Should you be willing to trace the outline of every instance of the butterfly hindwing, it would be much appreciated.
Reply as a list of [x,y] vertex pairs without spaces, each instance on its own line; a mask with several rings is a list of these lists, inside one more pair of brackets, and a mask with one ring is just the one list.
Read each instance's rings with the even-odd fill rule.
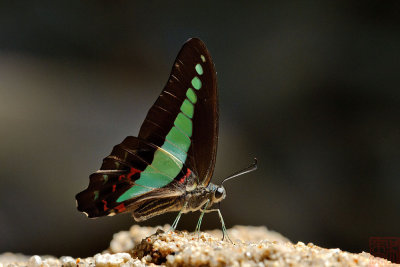
[[132,187],[132,185],[125,181],[120,181],[119,177],[124,172],[95,172],[90,177],[90,184],[87,189],[79,193],[76,197],[78,204],[78,210],[86,213],[89,218],[104,216],[115,213],[123,212],[127,209],[124,203],[116,203],[116,198],[118,195]]
[[[105,158],[99,171],[93,173],[90,177],[90,182],[88,188],[77,195],[76,198],[78,202],[78,210],[84,212],[90,217],[97,217],[127,211],[135,200],[150,192],[153,192],[174,182],[177,183],[175,176],[171,176],[171,169],[182,171],[181,163],[167,152],[155,146],[135,137],[129,136],[120,144],[114,147],[110,155]],[[164,165],[170,167],[165,170],[152,163],[156,157],[162,160]],[[180,192],[174,194],[179,196]]]

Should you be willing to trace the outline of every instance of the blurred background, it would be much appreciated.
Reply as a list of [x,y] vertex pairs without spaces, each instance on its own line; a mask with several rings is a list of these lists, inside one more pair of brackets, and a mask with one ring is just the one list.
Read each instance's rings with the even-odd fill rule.
[[[400,59],[400,1],[336,1],[276,2],[264,1],[258,5],[245,5],[237,2],[211,1],[192,2],[180,1],[155,2],[151,1],[63,1],[1,1],[0,9],[0,252],[10,251],[28,254],[42,254],[88,256],[107,248],[113,233],[127,229],[135,223],[129,214],[91,220],[76,210],[74,195],[87,187],[89,175],[100,167],[103,158],[128,135],[136,135],[146,114],[166,83],[173,61],[184,42],[191,37],[199,37],[205,42],[213,57],[218,73],[220,109],[220,137],[217,163],[213,182],[220,183],[224,177],[250,164],[255,156],[259,159],[259,170],[226,183],[227,197],[222,204],[222,213],[228,227],[235,225],[264,225],[283,234],[293,241],[312,242],[324,247],[339,248],[353,252],[369,251],[369,236],[400,236],[399,222],[400,218],[400,98],[399,81]],[[140,223],[145,226],[172,223],[177,214],[165,214]],[[182,216],[178,229],[194,230],[199,213]],[[217,214],[208,214],[203,221],[203,229],[221,228]]]

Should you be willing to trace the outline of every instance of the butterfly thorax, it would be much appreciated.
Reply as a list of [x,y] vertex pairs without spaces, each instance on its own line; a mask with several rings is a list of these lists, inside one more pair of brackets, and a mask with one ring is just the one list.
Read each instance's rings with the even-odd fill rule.
[[212,205],[221,201],[226,197],[225,191],[222,186],[218,186],[209,182],[208,186],[199,185],[193,190],[186,193],[184,197],[184,200],[187,204],[183,211],[185,213],[191,211],[196,211],[202,209],[200,208],[205,208],[206,203],[208,208],[212,206]]

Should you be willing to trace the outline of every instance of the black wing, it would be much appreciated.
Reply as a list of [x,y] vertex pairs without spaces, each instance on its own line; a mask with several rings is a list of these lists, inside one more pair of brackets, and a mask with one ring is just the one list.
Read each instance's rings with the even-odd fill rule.
[[[202,183],[206,185],[210,182],[214,169],[216,157],[218,137],[218,102],[216,73],[215,68],[210,55],[204,43],[196,37],[187,41],[180,51],[176,59],[167,83],[160,95],[148,113],[139,133],[139,138],[155,144],[161,147],[166,141],[166,137],[174,126],[174,123],[181,110],[184,101],[188,99],[193,100],[193,95],[190,99],[188,91],[189,87],[195,94],[195,101],[189,101],[194,105],[194,113],[192,118],[190,118],[193,124],[192,135],[190,136],[191,144],[184,162],[186,166],[195,172]],[[193,80],[196,77],[200,80],[201,88],[199,89],[194,88]]]

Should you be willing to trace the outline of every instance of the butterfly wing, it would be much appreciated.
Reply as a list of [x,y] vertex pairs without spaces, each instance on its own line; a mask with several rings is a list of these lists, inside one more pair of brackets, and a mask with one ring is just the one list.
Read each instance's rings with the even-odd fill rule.
[[186,192],[182,185],[194,172],[202,184],[207,185],[211,179],[215,163],[218,134],[218,109],[216,75],[214,66],[209,53],[201,40],[193,38],[186,42],[177,56],[168,81],[159,97],[149,111],[139,133],[139,138],[129,136],[120,144],[115,147],[109,156],[104,159],[100,170],[90,176],[90,182],[88,188],[77,195],[78,210],[84,212],[90,217],[96,217],[128,211],[132,212],[136,220],[143,220],[164,212],[180,209],[179,197]]
[[179,52],[174,64],[168,81],[162,92],[148,113],[139,133],[140,138],[164,148],[179,159],[198,176],[202,184],[208,185],[212,176],[215,164],[218,138],[218,103],[216,73],[211,57],[204,43],[196,37],[187,41]]
[[[181,172],[182,168],[182,163],[162,149],[152,144],[146,142],[135,137],[129,136],[120,144],[114,147],[110,155],[104,159],[100,170],[90,175],[90,182],[88,188],[76,195],[78,210],[85,213],[91,218],[114,214],[127,211],[132,211],[135,206],[134,203],[139,203],[148,199],[158,197],[160,198],[181,196],[184,191],[179,186],[179,182],[173,179],[180,175],[171,174],[173,170]],[[160,167],[159,161],[170,168]],[[166,185],[171,185],[171,190],[164,189]],[[178,186],[172,186],[174,183]]]

